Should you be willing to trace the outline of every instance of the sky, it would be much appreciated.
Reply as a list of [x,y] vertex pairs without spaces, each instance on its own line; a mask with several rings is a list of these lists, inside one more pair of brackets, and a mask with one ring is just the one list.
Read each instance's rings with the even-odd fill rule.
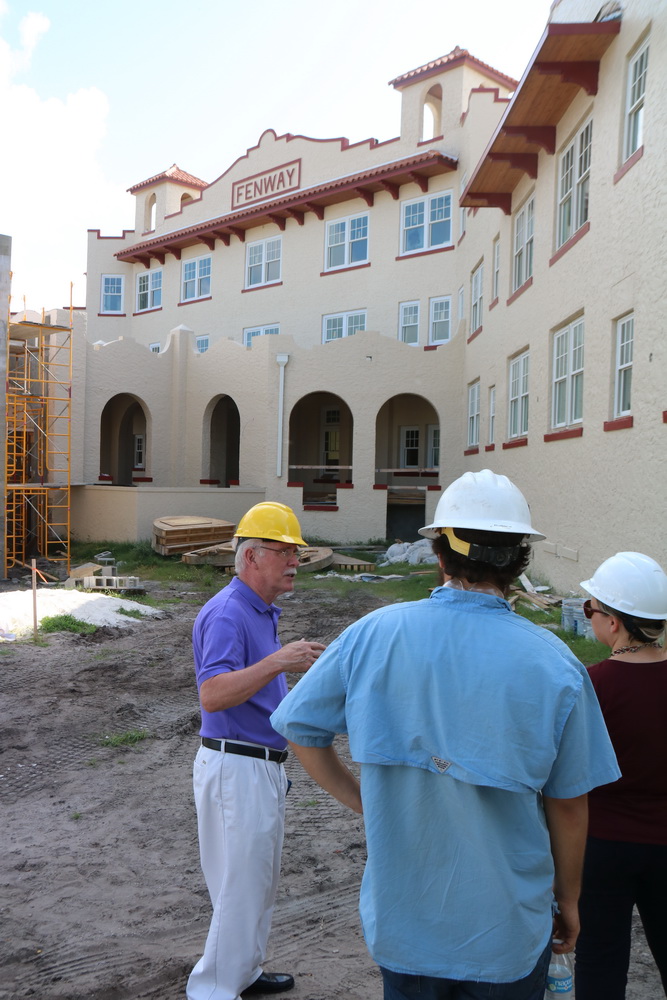
[[126,189],[174,164],[208,182],[218,177],[268,129],[320,138],[346,136],[352,143],[371,137],[384,141],[399,134],[400,95],[387,81],[460,47],[504,73],[519,80],[545,29],[552,0],[336,0],[330,4],[309,0],[255,0],[251,3],[213,0],[117,0],[109,5],[83,0],[0,0],[0,232],[12,237],[12,311],[69,306],[71,282],[74,306],[84,306],[87,229],[114,236],[134,227],[134,199]]

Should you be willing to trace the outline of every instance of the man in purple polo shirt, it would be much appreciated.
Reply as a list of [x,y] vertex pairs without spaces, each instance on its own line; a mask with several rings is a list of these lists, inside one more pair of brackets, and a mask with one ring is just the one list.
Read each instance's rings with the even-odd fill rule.
[[298,561],[298,546],[305,545],[297,518],[288,506],[267,501],[254,506],[240,521],[236,534],[236,577],[201,609],[193,628],[193,648],[202,719],[201,744],[195,760],[193,778],[202,868],[214,910],[204,952],[187,983],[187,1000],[239,1000],[241,994],[276,993],[293,988],[294,978],[286,973],[264,973],[263,967],[279,873],[284,824],[286,740],[271,727],[269,717],[287,693],[285,671],[306,672],[325,648],[322,644],[300,640],[281,647],[276,627],[281,610],[272,603],[279,594],[293,590]]

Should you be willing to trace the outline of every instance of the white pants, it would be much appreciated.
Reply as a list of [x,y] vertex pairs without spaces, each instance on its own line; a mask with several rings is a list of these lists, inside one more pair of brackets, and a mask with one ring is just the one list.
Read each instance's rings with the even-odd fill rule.
[[203,955],[192,971],[187,984],[187,1000],[239,1000],[240,993],[261,975],[269,934],[279,875],[284,829],[285,798],[287,783],[283,766],[274,762],[216,751],[201,746],[197,754],[193,770],[193,782],[198,821],[201,864],[213,908],[213,914]]

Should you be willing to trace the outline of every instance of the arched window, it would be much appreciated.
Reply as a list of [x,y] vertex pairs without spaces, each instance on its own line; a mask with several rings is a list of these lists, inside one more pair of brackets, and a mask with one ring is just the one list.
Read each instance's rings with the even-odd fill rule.
[[422,121],[422,142],[438,137],[441,133],[442,109],[442,89],[440,84],[435,84],[429,91],[424,101]]
[[155,230],[156,224],[156,196],[154,192],[148,198],[146,202],[145,217],[145,231],[150,232]]

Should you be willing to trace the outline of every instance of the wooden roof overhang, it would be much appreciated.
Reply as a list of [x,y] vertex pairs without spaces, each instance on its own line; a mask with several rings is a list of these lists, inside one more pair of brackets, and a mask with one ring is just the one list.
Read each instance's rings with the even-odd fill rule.
[[274,222],[281,231],[285,230],[287,220],[292,219],[302,226],[307,212],[312,212],[322,221],[326,206],[360,198],[371,208],[376,193],[386,191],[397,201],[402,184],[415,183],[425,194],[428,190],[430,177],[456,170],[458,161],[435,150],[427,150],[406,159],[394,161],[354,175],[350,175],[269,201],[143,242],[116,253],[116,259],[127,262],[141,263],[148,269],[153,258],[164,264],[166,255],[171,254],[179,259],[184,248],[200,244],[212,251],[218,239],[228,247],[233,236],[245,243],[246,230]]
[[549,154],[555,154],[557,125],[581,88],[592,97],[597,93],[600,61],[620,30],[620,21],[577,23],[552,23],[548,25],[516,91],[487,148],[480,160],[460,201],[463,207],[499,207],[507,214],[511,213],[513,191],[524,175],[537,178],[539,150],[544,150]]

